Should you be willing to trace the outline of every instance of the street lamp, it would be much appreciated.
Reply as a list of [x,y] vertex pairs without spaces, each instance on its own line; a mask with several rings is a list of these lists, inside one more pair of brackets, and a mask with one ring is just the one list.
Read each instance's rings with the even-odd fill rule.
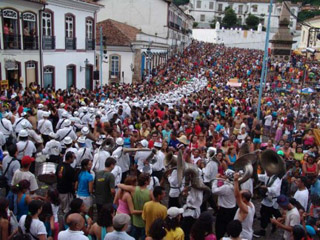
[[80,72],[84,69],[86,69],[88,64],[89,64],[89,60],[86,58],[84,62],[85,66],[84,67],[80,66]]

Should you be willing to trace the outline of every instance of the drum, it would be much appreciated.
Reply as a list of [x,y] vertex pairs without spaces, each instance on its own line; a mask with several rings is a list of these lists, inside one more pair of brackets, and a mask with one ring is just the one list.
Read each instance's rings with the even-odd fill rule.
[[56,178],[55,171],[56,173],[57,164],[56,163],[48,162],[43,162],[45,163],[40,163],[37,169],[37,173],[36,175],[39,181],[43,182],[47,184],[52,184],[56,182]]

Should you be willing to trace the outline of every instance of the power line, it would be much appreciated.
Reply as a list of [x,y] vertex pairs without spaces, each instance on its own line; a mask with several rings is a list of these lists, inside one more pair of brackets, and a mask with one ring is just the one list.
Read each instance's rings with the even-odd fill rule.
[[304,22],[305,21],[301,21],[301,19],[297,18],[299,17],[295,15],[291,10],[285,1],[283,2],[285,6],[289,12],[291,16],[292,16],[296,19],[298,24],[306,26],[310,28],[314,27],[309,24]]

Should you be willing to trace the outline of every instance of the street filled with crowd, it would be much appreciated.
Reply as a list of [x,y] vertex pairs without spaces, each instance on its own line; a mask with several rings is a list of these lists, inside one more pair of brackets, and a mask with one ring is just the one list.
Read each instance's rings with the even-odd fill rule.
[[[28,88],[17,87],[0,91],[0,158],[1,164],[0,187],[0,239],[65,240],[80,239],[111,240],[115,239],[180,240],[251,239],[261,237],[269,240],[277,231],[279,237],[288,240],[316,239],[319,233],[320,221],[320,114],[319,101],[320,67],[318,62],[301,55],[292,55],[288,61],[267,60],[268,72],[266,82],[260,85],[263,56],[263,51],[227,47],[218,45],[194,41],[182,53],[173,55],[166,63],[154,68],[142,83],[106,85],[93,91],[85,89],[44,89],[32,83]],[[262,98],[258,99],[261,86]]]

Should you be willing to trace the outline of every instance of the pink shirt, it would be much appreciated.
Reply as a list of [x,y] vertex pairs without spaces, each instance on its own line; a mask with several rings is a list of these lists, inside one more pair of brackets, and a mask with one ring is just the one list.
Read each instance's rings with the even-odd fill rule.
[[119,199],[119,205],[117,209],[117,210],[118,213],[122,213],[130,215],[130,212],[127,202],[123,201],[124,200]]

